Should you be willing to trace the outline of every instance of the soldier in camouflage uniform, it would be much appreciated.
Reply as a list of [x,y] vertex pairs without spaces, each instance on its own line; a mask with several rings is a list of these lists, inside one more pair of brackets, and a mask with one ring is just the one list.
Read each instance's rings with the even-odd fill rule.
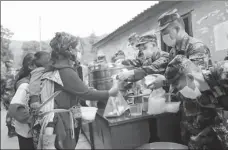
[[188,145],[190,149],[200,150],[201,149],[206,149],[210,150],[217,149],[228,149],[228,118],[224,117],[224,112],[228,110],[228,61],[219,62],[208,70],[202,70],[191,61],[183,55],[177,55],[169,64],[166,71],[165,75],[167,80],[170,84],[172,88],[176,90],[177,92],[176,96],[182,103],[180,107],[180,111],[182,116],[181,121],[181,133],[184,144]]
[[[127,60],[122,62],[123,66],[124,65],[128,63],[133,64],[133,66],[135,66],[139,67],[139,68],[132,70],[127,71],[119,74],[119,78],[122,80],[126,80],[126,79],[131,82],[135,82],[141,80],[146,76],[152,74],[164,74],[166,68],[168,64],[169,59],[169,55],[167,52],[161,51],[158,47],[157,39],[156,35],[152,34],[148,34],[141,37],[137,45],[136,46],[139,50],[142,54],[144,58],[143,59]],[[150,142],[154,142],[159,140],[156,133],[157,133],[157,126],[156,119],[153,118],[149,120],[150,131],[151,135],[149,143]]]
[[211,56],[209,48],[201,41],[188,35],[185,30],[185,25],[183,20],[177,12],[177,9],[174,9],[163,14],[158,18],[159,26],[158,32],[159,30],[160,32],[163,40],[166,45],[173,48],[170,51],[170,62],[176,55],[180,54],[184,55],[197,65],[205,69],[212,65],[211,62]]
[[[11,60],[9,60],[5,62],[6,70],[5,79],[4,83],[5,83],[2,97],[3,103],[4,107],[5,105],[6,110],[8,110],[9,105],[13,96],[14,96],[14,84],[15,80],[16,72],[13,67],[13,61]],[[8,114],[7,112],[6,119],[6,125],[8,128],[8,136],[11,137],[15,136],[16,135],[14,126],[13,125],[13,120]]]
[[139,59],[129,60],[129,59],[122,62],[123,65],[131,65],[139,68],[135,70],[131,73],[130,71],[128,75],[127,71],[126,74],[124,78],[128,78],[129,76],[134,75],[134,80],[139,80],[143,79],[146,75],[151,74],[163,74],[165,70],[169,60],[169,54],[166,52],[160,50],[157,46],[157,39],[156,35],[152,34],[148,34],[141,37],[140,37],[139,41],[136,45],[136,46],[139,50],[139,54],[138,55],[144,57]]
[[128,46],[129,46],[134,50],[138,52],[135,57],[134,59],[126,59],[123,63],[123,65],[128,66],[138,67],[142,66],[142,62],[144,58],[142,51],[140,51],[136,45],[138,44],[140,40],[140,36],[137,34],[136,33],[132,33],[128,38]]
[[[159,27],[158,31],[159,31],[165,44],[170,47],[172,48],[169,53],[169,61],[170,61],[177,55],[184,55],[188,58],[198,66],[203,69],[207,69],[212,65],[211,62],[211,56],[209,48],[201,41],[188,35],[185,30],[185,25],[183,20],[177,12],[177,9],[174,9],[174,10],[166,12],[159,17],[158,19]],[[181,115],[177,114],[172,117],[173,116],[167,116],[164,120],[164,122],[159,125],[160,128],[163,124],[165,127],[160,131],[164,132],[163,136],[166,140],[164,141],[177,142],[180,140],[180,135],[174,135],[174,134],[179,133],[180,128],[179,126],[180,116]],[[156,79],[151,86],[152,89],[155,89],[160,88],[164,86],[168,87],[169,85],[166,81],[163,75],[156,78]],[[173,131],[176,130],[173,134],[173,138],[167,140],[165,134],[169,131]],[[171,128],[172,125],[167,125],[166,127],[166,121],[168,122],[172,122],[174,126]],[[172,99],[173,102],[176,99]]]

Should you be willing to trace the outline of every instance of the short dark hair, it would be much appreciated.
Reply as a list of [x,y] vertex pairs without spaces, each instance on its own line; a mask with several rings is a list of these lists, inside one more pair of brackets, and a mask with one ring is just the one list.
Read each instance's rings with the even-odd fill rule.
[[28,76],[29,75],[31,71],[29,67],[31,65],[33,65],[34,55],[33,53],[28,53],[28,55],[27,53],[23,59],[22,66],[17,75],[15,76],[17,77],[15,83],[14,87],[16,91],[16,83],[23,78]]
[[45,51],[38,51],[40,52],[36,52],[34,55],[34,61],[33,61],[36,66],[39,67],[43,67],[42,64],[39,64],[41,63],[37,61],[41,58],[41,57],[45,55],[47,55],[51,54]]

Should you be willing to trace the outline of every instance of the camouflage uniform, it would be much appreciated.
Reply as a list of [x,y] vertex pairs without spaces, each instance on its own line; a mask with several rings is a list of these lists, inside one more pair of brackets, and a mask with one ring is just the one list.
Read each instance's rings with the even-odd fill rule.
[[[189,36],[186,32],[186,35],[184,36],[183,37],[181,41],[177,41],[179,42],[170,50],[170,61],[177,55],[184,55],[197,65],[205,69],[209,68],[212,64],[211,63],[211,56],[209,48],[202,42],[201,41]],[[181,16],[177,13],[177,9],[174,9],[174,10],[166,12],[159,17],[158,20],[159,24],[159,28],[158,31],[163,31],[173,22],[177,20],[180,20]]]
[[[151,57],[146,59],[143,55],[143,51],[141,50],[140,50],[136,59],[132,60],[126,60],[121,63],[124,65],[130,65],[138,68],[140,69],[136,69],[135,72],[134,78],[137,80],[139,80],[145,77],[146,75],[151,74],[162,74],[164,73],[169,60],[169,54],[166,52],[158,50],[157,51],[153,51],[153,53]],[[157,43],[157,39],[156,35],[146,35],[141,37],[138,44],[136,45],[137,47],[143,44],[145,44],[149,42],[152,42]]]
[[212,65],[211,62],[211,56],[209,48],[204,44],[200,41],[186,34],[180,43],[181,43],[180,46],[176,46],[176,47],[171,49],[169,59],[170,57],[170,61],[177,55],[181,54],[187,56],[187,58],[188,58],[198,66],[199,66],[203,69],[207,69]]
[[[194,149],[198,150],[203,149],[207,149],[211,150],[216,149],[228,149],[228,127],[227,118],[224,118],[223,113],[223,109],[228,110],[228,105],[227,101],[228,97],[228,91],[226,87],[228,87],[228,61],[219,63],[212,67],[208,70],[203,71],[203,75],[205,80],[208,84],[210,86],[210,90],[202,92],[201,91],[202,95],[198,98],[194,100],[183,97],[182,95],[178,93],[177,96],[182,103],[180,107],[180,111],[182,115],[181,124],[181,134],[184,144],[188,145],[190,149]],[[183,60],[178,61],[176,57],[169,65],[166,72],[166,76],[171,83],[173,79],[177,80],[179,75],[184,72],[181,71],[183,66]]]

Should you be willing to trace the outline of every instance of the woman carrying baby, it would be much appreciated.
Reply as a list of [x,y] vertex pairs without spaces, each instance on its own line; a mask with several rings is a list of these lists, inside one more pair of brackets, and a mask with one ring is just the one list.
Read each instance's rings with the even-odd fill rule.
[[34,55],[30,53],[25,56],[23,60],[22,67],[19,72],[17,76],[19,77],[16,79],[15,88],[16,93],[13,97],[9,107],[9,115],[15,119],[15,130],[17,134],[20,149],[27,149],[31,150],[34,149],[32,136],[28,122],[28,121],[30,117],[28,104],[29,96],[28,97],[29,93],[28,87],[29,85],[30,73],[34,68],[33,62],[34,56]]
[[[74,113],[72,118],[72,112],[67,110],[72,110],[72,106],[73,107],[79,108],[79,100],[82,99],[96,101],[102,101],[106,102],[110,96],[116,96],[118,92],[118,82],[114,82],[113,87],[108,91],[98,91],[90,89],[83,83],[76,72],[73,67],[76,61],[77,55],[77,51],[78,38],[74,36],[64,32],[59,32],[61,33],[56,33],[55,37],[51,40],[50,45],[52,49],[51,55],[51,59],[53,63],[50,68],[42,75],[41,90],[40,94],[41,104],[48,100],[46,99],[51,96],[58,91],[62,91],[59,94],[47,103],[41,108],[41,112],[47,113],[38,124],[37,133],[39,133],[38,148],[47,149],[75,149],[78,140],[81,127],[81,122],[80,115],[77,117],[75,117]],[[60,110],[57,112],[55,111]]]

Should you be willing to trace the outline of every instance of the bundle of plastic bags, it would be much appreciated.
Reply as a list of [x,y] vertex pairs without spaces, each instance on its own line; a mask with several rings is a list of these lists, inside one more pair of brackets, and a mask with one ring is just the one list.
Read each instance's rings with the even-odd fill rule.
[[171,113],[175,113],[179,111],[179,107],[181,102],[171,102],[170,95],[171,94],[167,94],[163,88],[161,88],[152,91],[149,97],[148,106],[148,111],[147,113],[151,115],[155,115],[160,114],[167,112]]

